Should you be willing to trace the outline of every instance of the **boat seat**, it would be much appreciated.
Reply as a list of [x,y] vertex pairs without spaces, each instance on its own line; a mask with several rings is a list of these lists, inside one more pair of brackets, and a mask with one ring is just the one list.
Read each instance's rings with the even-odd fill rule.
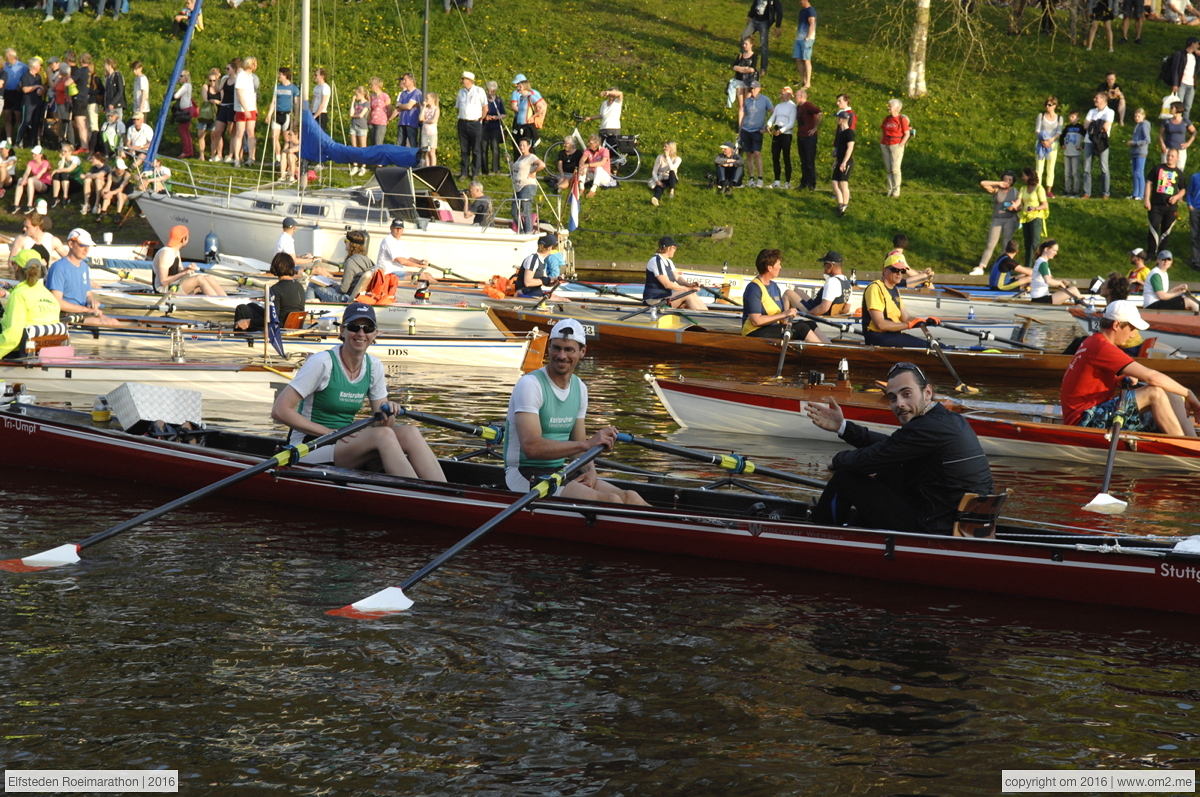
[[282,326],[285,329],[302,329],[308,314],[306,311],[294,311],[289,313]]
[[1002,507],[1013,491],[1009,488],[1002,493],[991,495],[982,495],[971,493],[964,494],[958,506],[952,536],[961,537],[988,538],[994,539],[997,519]]
[[1158,340],[1158,337],[1150,337],[1144,339],[1137,352],[1134,356],[1140,358],[1150,357],[1153,350]]
[[39,352],[44,348],[68,345],[70,341],[67,323],[57,322],[52,324],[30,325],[25,327],[21,341],[12,354],[17,357],[25,356],[28,346],[32,343],[33,353]]

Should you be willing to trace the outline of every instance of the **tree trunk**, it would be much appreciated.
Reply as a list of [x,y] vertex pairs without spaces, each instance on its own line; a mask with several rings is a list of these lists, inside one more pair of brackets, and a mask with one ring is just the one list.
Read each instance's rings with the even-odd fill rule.
[[907,93],[910,98],[918,98],[927,94],[925,78],[925,71],[930,18],[930,0],[916,0],[916,15],[909,55],[909,67],[907,77]]

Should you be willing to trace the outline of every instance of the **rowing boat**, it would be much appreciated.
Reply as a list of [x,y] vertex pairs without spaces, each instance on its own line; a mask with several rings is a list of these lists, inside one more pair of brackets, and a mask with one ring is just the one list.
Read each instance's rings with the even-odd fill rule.
[[[263,333],[203,326],[164,325],[156,319],[144,319],[124,327],[90,327],[73,333],[72,340],[77,352],[112,357],[172,357],[178,353],[193,356],[233,358],[252,356],[263,351]],[[409,335],[381,333],[367,350],[387,363],[404,362],[478,368],[520,369],[531,363],[532,368],[540,367],[544,355],[545,335],[531,334],[490,337],[471,337],[455,335]],[[336,331],[316,329],[283,330],[280,341],[288,358],[302,357],[334,347],[341,342]]]
[[[687,361],[708,358],[759,361],[773,364],[779,359],[781,342],[732,334],[695,330],[680,326],[666,328],[644,324],[583,321],[590,351],[618,352],[639,357],[666,357]],[[942,380],[953,379],[938,355],[926,349],[903,349],[847,344],[816,344],[794,341],[789,344],[788,367],[792,369],[819,369],[832,374],[843,358],[863,380],[881,375],[895,362],[907,360],[916,362],[927,372]],[[944,353],[959,377],[984,384],[1058,386],[1071,360],[1071,355],[1008,351],[1004,352],[951,350]],[[488,308],[498,328],[517,333],[537,328],[547,329],[567,315],[517,308]],[[1200,359],[1139,358],[1138,361],[1195,389],[1200,389]]]
[[[807,387],[759,385],[696,379],[677,380],[653,379],[650,385],[673,419],[685,428],[835,442],[838,438],[815,426],[804,411],[807,402],[822,402],[831,397],[836,400],[848,420],[890,435],[899,425],[882,395],[823,385]],[[1107,430],[1061,425],[1057,405],[1005,404],[944,399],[947,408],[962,413],[978,437],[985,454],[1105,465],[1109,446]],[[1120,466],[1175,471],[1200,471],[1200,439],[1139,432],[1122,432],[1116,461]]]
[[[636,490],[651,503],[650,509],[548,498],[499,527],[503,532],[618,548],[830,572],[905,583],[1194,614],[1200,613],[1200,556],[1177,549],[1175,540],[1118,536],[1084,530],[1067,532],[1034,525],[1000,524],[996,540],[817,525],[806,519],[807,504],[775,496],[626,482],[621,487]],[[138,437],[93,425],[89,414],[29,405],[13,405],[0,411],[0,448],[19,453],[24,466],[125,479],[191,492],[271,457],[281,440],[214,430],[201,434],[203,446]],[[503,489],[503,468],[466,461],[442,460],[450,484],[431,483],[320,465],[300,465],[259,474],[229,489],[228,495],[254,501],[257,506],[330,507],[462,530],[475,529],[514,502],[516,495]]]
[[[1142,311],[1140,317],[1149,324],[1149,329],[1144,333],[1145,337],[1157,337],[1159,346],[1190,356],[1200,355],[1200,315],[1184,311]],[[1102,315],[1098,312],[1089,312],[1082,308],[1074,307],[1069,311],[1086,334],[1092,334],[1098,330],[1098,322]]]

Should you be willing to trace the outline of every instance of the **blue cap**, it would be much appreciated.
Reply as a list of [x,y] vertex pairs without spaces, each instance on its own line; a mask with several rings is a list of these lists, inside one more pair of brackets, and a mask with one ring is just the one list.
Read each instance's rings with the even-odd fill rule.
[[293,217],[289,216],[283,219],[282,224],[282,228],[286,230],[298,226],[296,221]]
[[377,323],[376,315],[373,307],[361,302],[355,302],[348,305],[343,315],[342,322],[343,325],[347,324],[359,319],[367,319],[374,323]]
[[522,73],[518,73],[513,81],[513,85],[515,85],[527,81],[527,77]]

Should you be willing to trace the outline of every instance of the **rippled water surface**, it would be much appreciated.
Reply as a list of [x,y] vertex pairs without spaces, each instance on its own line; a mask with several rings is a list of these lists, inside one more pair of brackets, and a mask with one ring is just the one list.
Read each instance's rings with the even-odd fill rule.
[[[372,623],[329,617],[323,612],[400,581],[457,540],[461,534],[389,519],[214,499],[90,549],[81,565],[38,574],[0,574],[0,762],[6,768],[167,768],[181,771],[183,793],[339,795],[989,795],[999,793],[1001,769],[1197,767],[1200,639],[1195,618],[903,586],[797,571],[623,551],[502,535],[489,538],[416,587],[410,613]],[[5,557],[77,540],[176,496],[158,488],[9,467],[0,468],[0,523]],[[637,433],[750,454],[763,463],[819,477],[837,445],[679,433],[638,375],[643,371],[750,377],[747,368],[631,361],[586,364],[596,417]],[[397,397],[419,409],[477,422],[501,419],[514,375],[414,369],[392,375]],[[1017,489],[1012,512],[1067,523],[1099,488],[1099,469],[1006,459],[995,466],[998,483]],[[1194,478],[1142,471],[1120,474],[1112,490],[1132,502],[1125,519],[1100,522],[1176,535],[1195,532]],[[616,452],[614,458],[694,476],[694,466],[636,450]],[[249,424],[268,425],[231,407],[221,410]]]

